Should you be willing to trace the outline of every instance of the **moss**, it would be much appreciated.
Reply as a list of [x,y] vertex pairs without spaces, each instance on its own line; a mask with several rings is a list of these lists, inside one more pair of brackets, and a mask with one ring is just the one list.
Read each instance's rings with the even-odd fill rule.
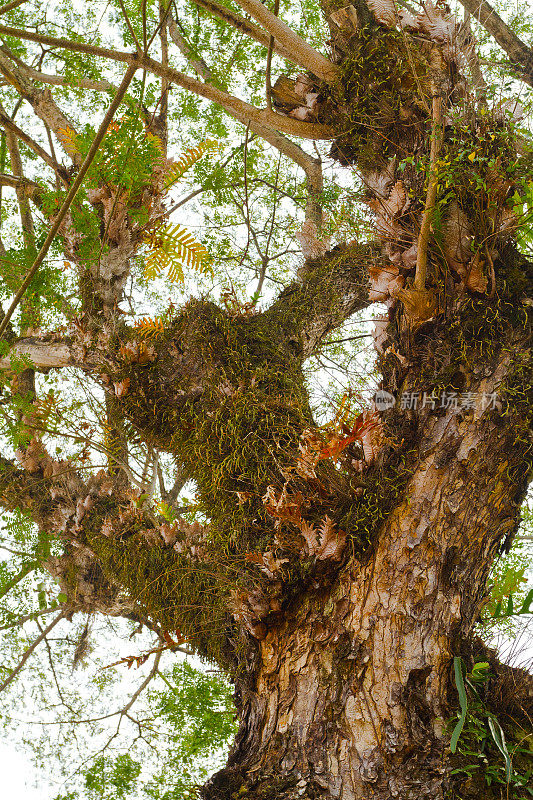
[[331,97],[324,113],[324,121],[333,127],[337,133],[333,154],[344,164],[357,162],[361,169],[375,169],[398,152],[405,154],[405,146],[413,137],[413,120],[422,121],[427,119],[427,100],[430,96],[428,77],[429,73],[428,61],[418,44],[410,37],[409,43],[402,32],[380,26],[371,25],[360,28],[350,39],[350,48],[341,65],[341,74],[337,84],[331,91]]
[[173,631],[179,630],[201,654],[213,658],[216,654],[223,663],[222,643],[227,631],[229,620],[223,603],[227,596],[225,587],[209,561],[197,561],[192,569],[191,564],[173,550],[161,544],[148,543],[142,531],[133,529],[126,531],[121,540],[110,539],[98,533],[88,536],[88,542],[97,554],[104,574],[110,581],[117,582],[124,586],[134,603],[164,630]]

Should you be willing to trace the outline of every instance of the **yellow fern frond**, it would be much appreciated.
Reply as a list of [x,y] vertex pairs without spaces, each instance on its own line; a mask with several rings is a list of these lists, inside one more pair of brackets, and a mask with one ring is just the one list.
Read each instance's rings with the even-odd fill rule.
[[70,128],[63,128],[58,130],[58,134],[62,141],[63,146],[69,155],[73,157],[78,156],[80,152],[76,142],[77,136],[76,132]]
[[105,451],[110,458],[119,458],[122,452],[123,446],[122,436],[105,421],[102,425],[102,444]]
[[160,137],[157,136],[150,132],[146,132],[146,137],[162,154],[163,150],[163,143]]
[[153,279],[161,275],[163,271],[168,270],[167,277],[174,282],[182,282],[184,278],[183,265],[201,271],[207,271],[209,267],[209,253],[203,245],[195,240],[188,230],[179,225],[164,225],[146,235],[145,242],[149,246],[149,251],[145,265],[145,278]]
[[138,329],[141,336],[148,339],[155,338],[164,333],[164,323],[161,317],[155,317],[153,319],[148,317],[139,320],[134,323],[134,327]]
[[217,150],[219,147],[219,143],[213,140],[206,140],[193,147],[187,149],[174,164],[169,171],[166,183],[165,182],[164,191],[167,192],[185,173],[189,169],[202,158],[204,154],[210,150]]

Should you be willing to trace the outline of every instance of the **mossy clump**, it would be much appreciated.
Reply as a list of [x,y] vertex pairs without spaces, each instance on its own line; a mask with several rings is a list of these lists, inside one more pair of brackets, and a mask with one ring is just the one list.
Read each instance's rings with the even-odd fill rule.
[[373,170],[384,164],[394,155],[406,152],[406,144],[412,141],[414,147],[418,137],[418,125],[429,120],[431,103],[429,77],[429,62],[420,45],[400,31],[379,26],[369,25],[358,29],[350,39],[350,47],[340,66],[341,74],[337,84],[332,88],[330,99],[325,105],[323,121],[332,126],[337,133],[333,154],[344,164],[357,163],[360,169]]
[[142,525],[142,514],[139,521],[124,532],[119,540],[108,538],[100,533],[88,534],[88,543],[96,553],[104,575],[127,590],[129,597],[142,614],[153,620],[163,630],[173,632],[178,631],[202,655],[226,665],[223,650],[230,622],[226,607],[228,588],[225,584],[223,570],[217,571],[211,559],[202,559],[192,562],[160,542],[147,541]]

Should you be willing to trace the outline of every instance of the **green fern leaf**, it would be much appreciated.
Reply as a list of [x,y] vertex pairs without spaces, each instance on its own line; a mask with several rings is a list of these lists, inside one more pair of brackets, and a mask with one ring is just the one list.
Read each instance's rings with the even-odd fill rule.
[[195,147],[189,148],[182,154],[178,160],[169,171],[167,181],[164,188],[165,192],[169,190],[194,164],[198,162],[203,155],[210,150],[215,150],[219,148],[218,142],[211,140],[205,140]]
[[148,245],[149,249],[145,265],[145,277],[150,280],[160,276],[167,269],[167,277],[174,282],[182,282],[184,278],[183,265],[199,271],[208,271],[210,258],[209,253],[203,245],[195,240],[188,230],[179,225],[163,225],[150,233],[145,240]]

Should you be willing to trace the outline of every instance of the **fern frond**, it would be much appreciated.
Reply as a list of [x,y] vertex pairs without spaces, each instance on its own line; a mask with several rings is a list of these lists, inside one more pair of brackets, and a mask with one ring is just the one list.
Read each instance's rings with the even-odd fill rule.
[[179,225],[164,225],[146,235],[145,242],[149,246],[149,251],[145,265],[145,277],[150,280],[160,276],[164,270],[168,270],[167,277],[174,282],[180,282],[184,280],[183,265],[187,266],[200,271],[208,271],[210,258],[209,253],[203,245],[195,240],[188,230]]
[[193,166],[197,163],[204,154],[210,150],[215,150],[219,148],[219,143],[213,140],[206,140],[193,147],[187,149],[180,157],[171,168],[168,174],[167,180],[164,187],[164,192],[169,191],[172,186]]
[[74,157],[79,156],[80,152],[77,142],[77,134],[73,129],[69,128],[61,128],[58,132],[62,140],[63,146],[70,156]]
[[162,317],[157,316],[153,318],[148,317],[138,320],[134,323],[134,327],[138,329],[141,337],[149,339],[157,337],[164,333],[164,322]]
[[103,441],[102,443],[105,450],[109,457],[117,459],[122,454],[123,442],[120,434],[106,422],[102,423],[103,435]]

